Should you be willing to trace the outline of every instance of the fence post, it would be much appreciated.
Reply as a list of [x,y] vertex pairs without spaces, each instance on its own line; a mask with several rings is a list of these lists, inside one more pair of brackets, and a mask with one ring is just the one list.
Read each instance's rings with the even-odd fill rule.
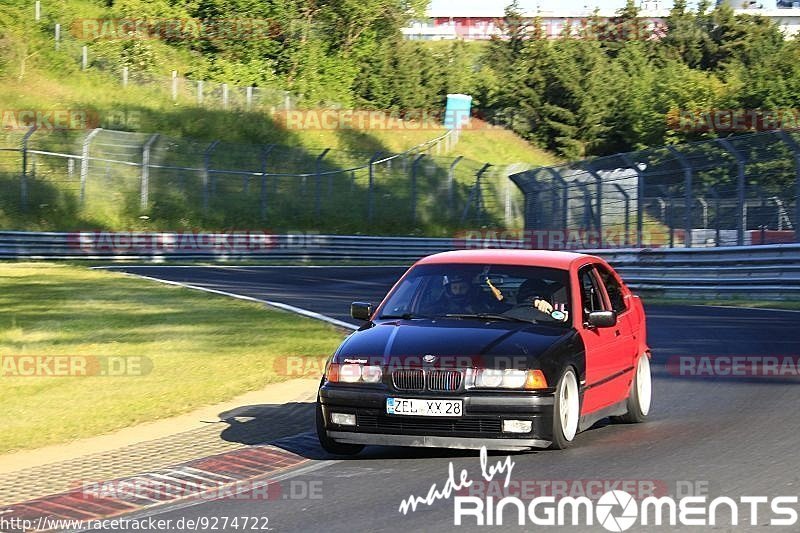
[[582,228],[590,229],[592,224],[591,215],[592,207],[591,200],[592,196],[590,191],[588,189],[588,184],[580,181],[576,179],[573,183],[579,187],[583,195],[583,200],[584,204],[583,215]]
[[129,73],[129,68],[125,65],[122,70],[122,84],[124,88],[127,87],[128,83]]
[[592,162],[588,162],[586,167],[589,174],[594,178],[595,182],[596,210],[595,219],[595,223],[598,233],[598,247],[602,249],[604,245],[603,240],[602,198],[602,190],[603,182],[602,178],[595,170],[592,166]]
[[684,184],[685,192],[684,196],[685,208],[685,230],[684,245],[689,249],[692,245],[692,215],[691,210],[693,204],[692,195],[693,171],[691,166],[684,155],[672,146],[666,147],[676,158],[684,171]]
[[630,214],[630,196],[624,189],[621,185],[617,183],[613,183],[613,185],[624,198],[625,209],[624,220],[625,231],[624,240],[624,246],[628,247],[629,241],[629,232],[630,226],[629,222]]
[[719,195],[716,190],[713,186],[709,186],[708,189],[709,194],[713,197],[714,201],[715,209],[715,247],[720,247],[721,225],[720,216],[721,200]]
[[708,202],[701,196],[697,196],[696,200],[702,207],[702,212],[703,228],[708,230]]
[[642,248],[643,240],[643,211],[644,207],[643,203],[644,183],[644,177],[642,171],[636,163],[626,154],[620,154],[621,158],[637,175],[637,189],[636,208],[637,212],[636,231],[636,248]]
[[204,100],[203,95],[203,89],[204,91],[203,84],[204,86],[203,80],[198,80],[197,83],[197,101],[198,105],[202,105]]
[[30,127],[30,128],[23,137],[21,144],[22,166],[22,173],[20,179],[20,206],[22,211],[26,211],[28,203],[27,165],[27,148],[29,139],[36,130],[36,125]]
[[448,207],[451,212],[454,207],[454,190],[455,168],[458,164],[463,158],[463,156],[457,156],[454,160],[449,166],[447,188],[448,186]]
[[330,148],[325,148],[317,157],[315,161],[315,215],[319,221],[321,213],[321,176],[322,160],[330,150]]
[[56,23],[55,25],[54,32],[55,49],[57,52],[60,48],[61,25],[60,23]]
[[88,66],[88,46],[84,45],[82,48],[81,65],[81,70],[86,70]]
[[159,134],[153,134],[143,146],[140,191],[140,207],[143,212],[147,209],[149,197],[149,170],[151,150],[152,146],[158,138]]
[[426,154],[423,153],[417,156],[412,163],[411,170],[411,214],[412,224],[416,226],[417,202],[417,173],[419,164]]
[[737,246],[744,246],[744,235],[746,230],[745,213],[746,208],[745,203],[746,194],[745,189],[746,185],[745,170],[746,159],[727,139],[719,138],[716,141],[726,150],[734,156],[737,161],[737,208],[739,219],[737,226]]
[[368,166],[368,189],[367,194],[368,198],[367,215],[367,219],[368,223],[372,223],[373,218],[374,206],[374,166],[381,156],[382,152],[377,152],[370,158]]
[[469,208],[471,203],[474,201],[478,218],[478,225],[480,226],[482,219],[482,201],[481,184],[480,182],[483,175],[492,165],[486,162],[476,174],[476,180],[468,200],[465,204],[461,219],[461,224],[465,223]]
[[209,186],[210,162],[212,153],[220,141],[215,139],[205,150],[203,156],[202,182],[203,192],[203,214],[207,214],[209,203]]
[[[554,167],[546,167],[546,169],[554,179],[558,180],[563,190],[563,195],[561,199],[562,205],[561,205],[563,224],[562,230],[569,230],[569,184]],[[559,229],[558,227],[553,229]]]
[[507,178],[504,182],[504,189],[505,187],[504,196],[505,196],[504,203],[504,221],[506,228],[510,227],[513,223],[512,216],[512,195],[511,182]]
[[253,87],[249,85],[246,89],[246,110],[250,110],[252,105]]
[[523,215],[524,229],[529,230],[535,228],[533,213],[533,205],[534,203],[532,199],[533,194],[533,190],[537,184],[535,180],[536,170],[528,170],[516,174],[512,174],[509,178],[523,194]]
[[178,93],[178,84],[177,71],[173,70],[171,73],[171,89],[172,97],[173,101],[177,101]]
[[40,21],[41,15],[41,4],[40,0],[36,0],[35,5],[35,21]]
[[228,108],[228,85],[229,84],[226,83],[222,84],[222,100],[223,108],[226,109]]
[[260,212],[262,221],[266,220],[268,203],[267,184],[267,165],[269,153],[274,149],[275,145],[271,144],[262,148],[261,153],[261,177],[260,200]]
[[84,206],[86,184],[88,176],[89,166],[89,150],[91,141],[103,128],[96,128],[87,135],[82,144],[81,168],[80,173],[80,205]]
[[674,233],[672,212],[673,208],[673,197],[667,186],[661,185],[657,187],[666,198],[666,202],[663,198],[658,198],[662,203],[663,216],[669,228],[669,248],[674,248]]
[[793,225],[795,240],[795,242],[800,243],[800,144],[785,131],[777,131],[778,134],[781,138],[790,148],[793,152],[795,163],[796,180],[795,187],[795,220]]

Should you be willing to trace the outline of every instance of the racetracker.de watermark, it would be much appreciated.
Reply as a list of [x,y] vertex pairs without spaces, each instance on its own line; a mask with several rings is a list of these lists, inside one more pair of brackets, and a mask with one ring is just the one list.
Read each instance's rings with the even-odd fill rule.
[[5,355],[0,357],[0,377],[137,377],[149,374],[153,368],[153,361],[145,356],[102,356],[80,355]]
[[481,130],[502,128],[484,119],[478,111],[471,114],[463,110],[432,110],[424,109],[406,110],[399,112],[388,112],[379,110],[357,109],[299,109],[297,110],[277,110],[272,117],[275,123],[287,130],[382,130],[396,131],[419,130],[442,130],[444,124],[453,123],[463,130]]
[[0,130],[26,130],[34,127],[38,130],[52,130],[56,131],[67,130],[87,130],[99,127],[102,121],[99,113],[95,111],[86,109],[49,109],[20,108],[16,109],[0,109]]
[[70,28],[73,36],[79,39],[91,41],[100,40],[214,40],[243,41],[254,40],[261,41],[283,35],[288,31],[286,25],[275,19],[247,18],[213,19],[179,18],[81,18],[73,20]]
[[[455,246],[467,249],[531,249],[574,250],[598,248],[621,248],[633,246],[637,239],[635,233],[622,230],[610,229],[600,231],[590,230],[557,229],[543,230],[486,229],[459,230],[453,237]],[[643,231],[641,241],[643,247],[657,247],[664,239],[664,235]]]
[[[502,480],[494,479],[488,482],[482,479],[477,479],[470,485],[455,493],[460,496],[470,496],[484,498],[488,497],[499,498],[511,496],[528,500],[538,497],[551,496],[556,498],[575,497],[586,497],[594,500],[598,499],[607,492],[613,490],[623,490],[638,498],[668,496],[671,491],[671,485],[668,481],[656,479],[527,479],[518,480],[511,479],[506,486]],[[694,493],[693,484],[689,489]],[[679,486],[679,490],[687,490]]]
[[199,231],[158,232],[130,231],[109,232],[105,231],[89,231],[68,233],[66,237],[68,247],[87,253],[156,253],[179,252],[250,253],[281,248],[316,248],[322,246],[324,239],[319,234],[310,232],[292,232],[279,235],[263,230],[238,230],[234,231],[212,233]]
[[[494,355],[490,357],[476,356],[443,355],[439,356],[425,355],[395,355],[389,356],[376,355],[372,356],[353,356],[341,358],[340,364],[350,364],[372,366],[380,366],[383,373],[390,373],[396,370],[401,370],[421,368],[449,370],[480,368],[486,368],[502,370],[511,369],[524,370],[528,369],[529,359],[525,356],[508,356]],[[314,356],[292,355],[275,357],[272,363],[273,370],[277,375],[291,379],[298,378],[318,378],[325,373],[327,362],[327,356]]]
[[152,478],[145,475],[134,478],[99,482],[87,481],[80,483],[80,497],[87,500],[93,500],[97,498],[110,498],[122,500],[155,500],[160,501],[189,498],[205,500],[231,499],[242,500],[321,500],[323,496],[323,480],[242,480],[233,482],[229,480],[199,479],[194,476],[187,475],[187,480],[175,476]]
[[800,355],[675,355],[669,357],[666,362],[665,367],[668,373],[675,376],[688,377],[756,378],[769,378],[788,379],[800,377]]
[[668,128],[683,132],[735,132],[785,130],[800,130],[800,109],[785,108],[783,109],[732,109],[676,110],[667,114]]

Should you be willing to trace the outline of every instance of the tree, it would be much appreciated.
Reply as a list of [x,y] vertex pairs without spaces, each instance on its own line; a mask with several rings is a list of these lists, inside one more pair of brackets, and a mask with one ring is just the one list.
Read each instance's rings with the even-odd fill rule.
[[548,147],[569,158],[585,157],[595,152],[596,148],[603,145],[609,127],[606,120],[613,98],[609,84],[610,80],[608,62],[599,44],[595,42],[565,39],[555,42],[544,63],[541,115],[542,119],[537,128],[537,136],[547,141]]
[[675,0],[668,16],[665,21],[666,25],[665,35],[660,39],[658,50],[664,58],[682,61],[692,68],[697,68],[702,64],[704,57],[704,45],[709,39],[696,15],[686,9],[687,5],[686,0]]

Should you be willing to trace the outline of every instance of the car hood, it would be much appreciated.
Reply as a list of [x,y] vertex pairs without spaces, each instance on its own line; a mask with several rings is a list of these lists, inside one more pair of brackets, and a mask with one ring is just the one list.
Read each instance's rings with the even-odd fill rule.
[[426,319],[422,320],[395,320],[377,323],[352,333],[340,347],[333,359],[337,362],[355,361],[366,363],[417,366],[425,355],[433,356],[444,366],[450,366],[446,361],[454,362],[458,366],[463,366],[466,360],[471,361],[473,366],[493,366],[497,357],[512,357],[527,364],[577,335],[574,329],[543,325],[468,319]]

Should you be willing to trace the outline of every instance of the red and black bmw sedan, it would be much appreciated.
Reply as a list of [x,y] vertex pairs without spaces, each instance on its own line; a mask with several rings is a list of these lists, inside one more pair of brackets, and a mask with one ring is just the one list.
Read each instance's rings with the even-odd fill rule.
[[652,389],[643,305],[602,258],[582,254],[550,251],[504,250],[472,250],[441,253],[418,260],[400,279],[377,308],[367,303],[352,303],[352,316],[366,322],[345,340],[328,362],[318,395],[317,432],[323,448],[334,454],[356,454],[366,445],[383,445],[520,450],[539,447],[566,448],[580,432],[606,416],[622,422],[643,422],[650,409]]

